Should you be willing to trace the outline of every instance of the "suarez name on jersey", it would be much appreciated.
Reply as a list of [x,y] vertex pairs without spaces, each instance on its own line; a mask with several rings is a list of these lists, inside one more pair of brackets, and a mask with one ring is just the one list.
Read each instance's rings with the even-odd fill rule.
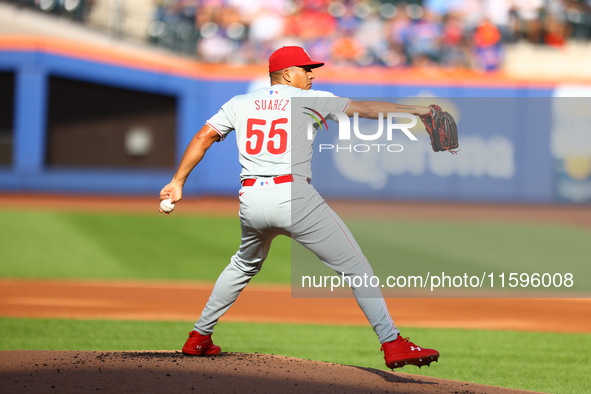
[[255,110],[277,110],[286,111],[288,105],[290,101],[289,99],[265,99],[261,100],[257,99],[258,100],[254,100]]

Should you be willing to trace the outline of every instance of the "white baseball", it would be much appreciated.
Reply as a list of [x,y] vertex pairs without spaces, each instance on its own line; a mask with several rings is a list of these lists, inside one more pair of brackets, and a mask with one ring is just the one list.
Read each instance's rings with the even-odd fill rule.
[[160,202],[160,208],[163,212],[168,213],[173,211],[175,206],[175,204],[170,202],[172,201],[169,199],[165,199]]

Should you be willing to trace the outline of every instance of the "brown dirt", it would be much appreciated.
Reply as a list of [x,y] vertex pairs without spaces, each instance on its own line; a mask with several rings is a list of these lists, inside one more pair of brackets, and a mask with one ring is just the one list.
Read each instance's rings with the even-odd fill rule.
[[528,393],[523,391],[421,376],[403,373],[299,359],[274,355],[242,353],[224,353],[217,357],[187,357],[178,352],[93,352],[71,351],[2,351],[0,355],[0,379],[3,393],[49,392],[64,393],[102,392],[117,393],[150,392],[166,393],[189,392],[216,393],[243,393],[247,392],[266,393],[359,393],[450,394],[454,393],[473,394],[482,393],[499,394]]
[[[197,314],[208,299],[212,285],[196,283],[161,283],[129,282],[5,280],[0,279],[0,316],[18,317],[144,320],[172,320],[193,322],[197,318]],[[385,299],[398,326],[442,328],[492,329],[507,330],[584,333],[591,333],[591,317],[588,312],[591,305],[591,299],[518,299],[460,298],[454,299],[436,298]],[[246,288],[236,303],[224,317],[224,321],[261,322],[275,323],[367,325],[366,319],[353,298],[320,298],[316,299],[292,298],[288,287],[253,285]]]
[[[0,356],[0,385],[5,393],[36,392],[79,393],[89,391],[126,392],[176,392],[197,390],[208,392],[245,392],[358,393],[365,392],[416,393],[516,393],[521,391],[351,366],[338,365],[271,355],[228,353],[216,358],[184,357],[178,352],[1,351]],[[21,281],[0,279],[0,316],[13,317],[141,319],[146,320],[186,320],[191,323],[209,295],[211,284],[182,283],[40,281]],[[386,299],[398,326],[467,328],[591,333],[588,299]],[[343,215],[421,220],[430,218],[473,221],[489,220],[564,224],[591,228],[591,210],[585,206],[510,206],[443,204],[334,201],[331,206]],[[225,317],[225,321],[269,322],[366,325],[366,321],[352,298],[310,299],[292,298],[288,288],[250,285]],[[157,212],[158,197],[62,196],[46,195],[4,194],[0,196],[0,207],[8,202],[32,209],[47,209],[132,212]],[[236,215],[238,208],[236,199],[209,197],[200,199],[186,198],[174,214]]]

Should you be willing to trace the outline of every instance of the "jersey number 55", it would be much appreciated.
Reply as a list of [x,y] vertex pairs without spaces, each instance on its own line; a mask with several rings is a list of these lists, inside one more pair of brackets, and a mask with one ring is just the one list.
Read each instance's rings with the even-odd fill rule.
[[247,137],[246,148],[246,153],[250,155],[260,155],[264,148],[266,153],[277,155],[285,153],[287,149],[288,137],[288,132],[281,126],[288,123],[288,118],[280,118],[271,121],[269,127],[267,120],[263,119],[249,118],[247,122],[246,139]]

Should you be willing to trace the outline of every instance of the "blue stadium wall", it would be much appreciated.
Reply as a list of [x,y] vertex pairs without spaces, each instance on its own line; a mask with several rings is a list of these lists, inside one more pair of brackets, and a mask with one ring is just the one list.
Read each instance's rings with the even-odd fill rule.
[[[461,150],[458,155],[432,152],[423,134],[417,144],[399,133],[391,143],[403,145],[406,155],[365,152],[360,146],[358,154],[347,157],[346,146],[340,152],[316,152],[313,169],[315,187],[327,197],[443,201],[526,203],[583,203],[591,201],[591,170],[585,171],[586,160],[591,163],[591,155],[573,153],[580,169],[573,172],[568,157],[556,155],[551,146],[554,121],[553,98],[560,87],[548,85],[537,87],[519,85],[494,87],[490,84],[458,86],[449,85],[352,83],[332,79],[328,82],[315,81],[315,89],[331,91],[338,95],[355,98],[398,97],[401,101],[433,95],[446,108],[452,108],[459,121]],[[0,191],[111,194],[156,194],[172,175],[172,170],[104,168],[47,168],[46,163],[46,128],[48,77],[54,76],[176,97],[176,156],[178,162],[186,145],[209,117],[233,95],[244,93],[262,82],[258,80],[225,80],[181,75],[164,71],[152,71],[69,56],[41,49],[29,51],[4,49],[0,53],[0,72],[14,73],[14,118],[12,164],[0,167]],[[235,195],[239,187],[237,153],[235,139],[231,137],[213,147],[189,179],[185,190],[188,195]],[[339,144],[334,133],[319,133],[317,144]]]

